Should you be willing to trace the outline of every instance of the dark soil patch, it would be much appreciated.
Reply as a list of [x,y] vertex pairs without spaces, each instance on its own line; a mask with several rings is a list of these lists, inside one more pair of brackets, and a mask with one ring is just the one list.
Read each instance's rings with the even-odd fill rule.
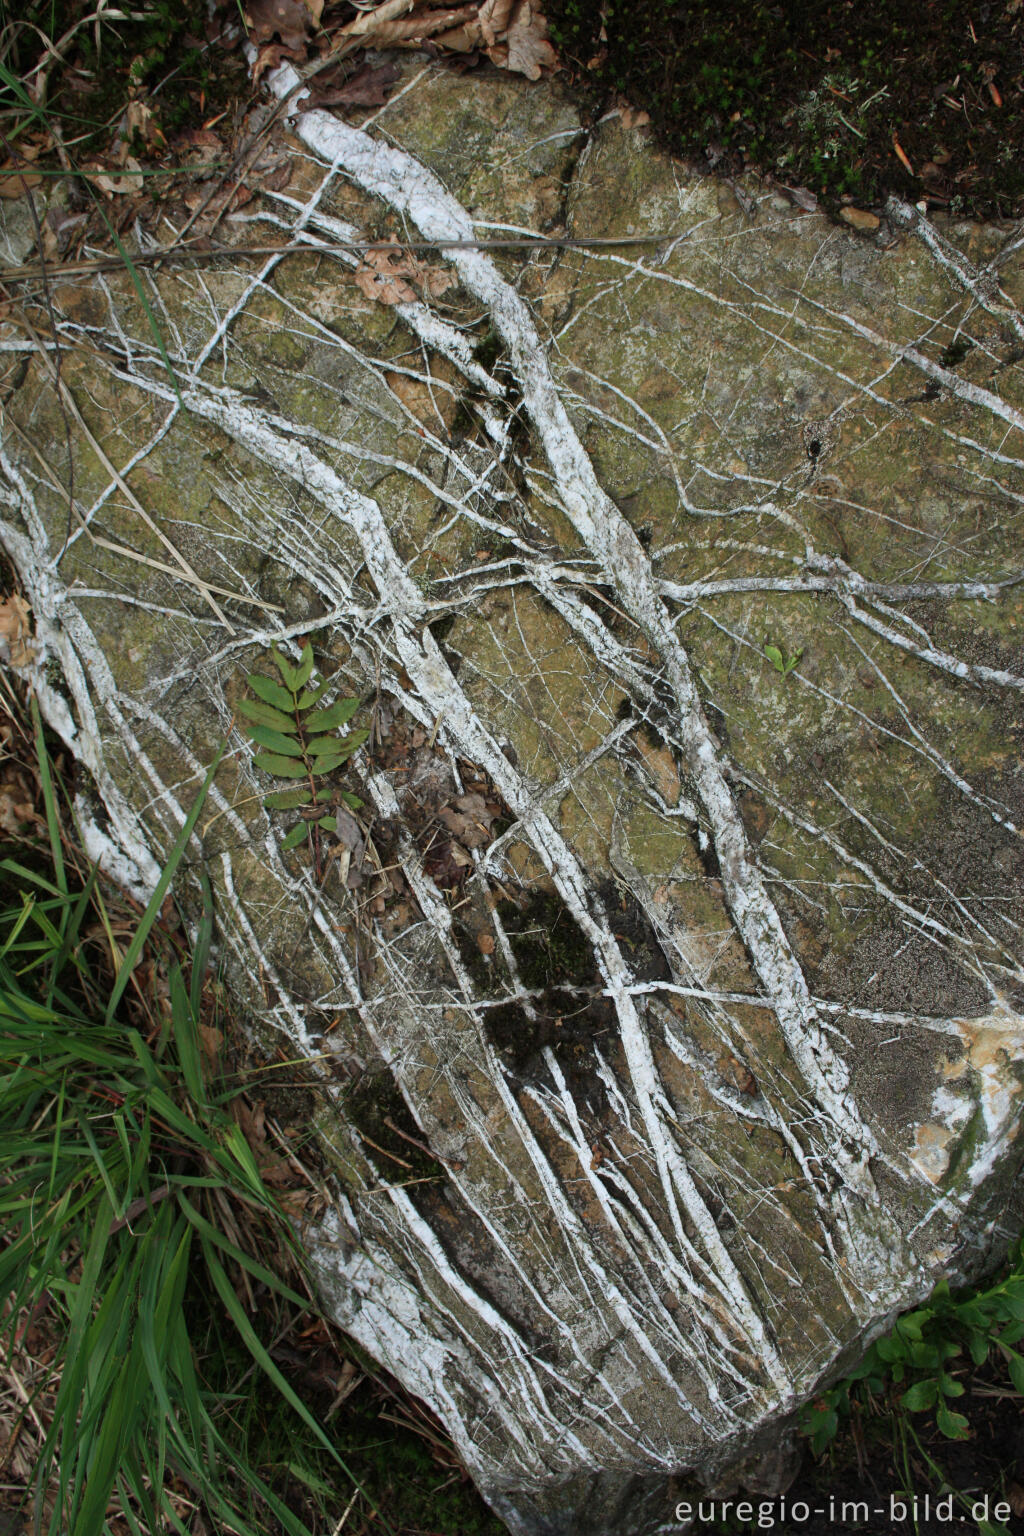
[[591,1077],[594,1046],[614,1028],[614,1009],[609,999],[601,996],[603,984],[590,943],[555,894],[539,890],[520,907],[510,902],[501,904],[500,911],[522,984],[534,993],[529,1012],[518,1002],[487,1011],[487,1032],[515,1075],[524,1079],[545,1073],[542,1054],[549,1047],[575,1087],[584,1088],[583,1078]]
[[[241,53],[227,54],[218,37],[232,16],[223,6],[216,20],[210,17],[205,0],[153,0],[91,25],[90,8],[83,0],[29,0],[5,34],[0,83],[0,115],[17,152],[20,134],[56,126],[76,163],[103,152],[130,99],[144,101],[162,135],[168,140],[181,130],[198,128],[249,95],[248,71]],[[28,109],[25,82],[36,90],[38,68],[46,71],[47,90],[37,110]],[[68,39],[56,60],[47,52],[46,40]],[[145,158],[150,147],[142,137],[128,147]]]
[[[556,894],[537,891],[522,907],[506,901],[499,908],[522,984],[532,992],[529,1012],[517,1002],[487,1011],[487,1032],[516,1076],[526,1079],[544,1073],[542,1053],[550,1047],[572,1088],[586,1101],[600,1102],[604,1096],[593,1065],[596,1048],[607,1052],[618,1033],[614,1002],[604,994],[604,984],[591,944]],[[638,980],[667,979],[670,970],[648,922],[635,902],[609,882],[598,889],[614,934]]]
[[366,1075],[344,1098],[345,1114],[360,1136],[370,1157],[380,1169],[382,1177],[394,1182],[401,1182],[401,1169],[407,1170],[407,1178],[440,1178],[445,1172],[443,1166],[430,1152],[422,1133],[413,1118],[390,1070]]
[[[739,1494],[724,1519],[696,1522],[693,1533],[771,1529],[779,1536],[836,1536],[844,1532],[866,1532],[873,1536],[949,1536],[954,1529],[972,1536],[981,1522],[972,1516],[972,1506],[987,1503],[990,1528],[1024,1536],[1024,1519],[1011,1512],[1024,1506],[1024,1401],[1011,1389],[1003,1369],[988,1363],[964,1378],[966,1392],[956,1405],[970,1420],[970,1438],[954,1442],[940,1435],[930,1414],[904,1415],[914,1434],[904,1435],[894,1414],[880,1406],[877,1414],[861,1410],[821,1460],[815,1461],[808,1451],[795,1481],[780,1501]],[[736,1502],[750,1498],[754,1504],[751,1520],[736,1518]],[[995,1505],[1009,1505],[1010,1513],[994,1517]]]
[[552,35],[577,88],[595,113],[620,95],[649,112],[657,138],[669,149],[733,174],[749,169],[772,175],[785,185],[808,187],[834,212],[843,197],[864,206],[881,204],[890,192],[960,216],[1017,217],[1024,209],[1024,10],[1012,0],[966,4],[961,0],[924,0],[910,9],[900,0],[796,0],[772,5],[741,0],[547,0]]

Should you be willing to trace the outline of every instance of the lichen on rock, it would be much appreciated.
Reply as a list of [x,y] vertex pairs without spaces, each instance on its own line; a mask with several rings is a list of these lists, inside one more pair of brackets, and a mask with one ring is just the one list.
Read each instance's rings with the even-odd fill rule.
[[[609,119],[585,133],[556,87],[426,69],[365,130],[301,108],[289,125],[302,173],[231,226],[241,245],[301,235],[319,247],[146,276],[171,341],[172,385],[128,276],[53,285],[65,383],[90,433],[73,426],[75,519],[66,550],[68,466],[52,371],[8,322],[3,335],[30,363],[4,411],[0,536],[32,603],[37,687],[48,719],[95,778],[109,838],[144,883],[176,835],[222,734],[232,742],[191,852],[211,870],[225,971],[261,1042],[278,1033],[309,1060],[335,1204],[303,1235],[325,1297],[346,1329],[439,1412],[483,1491],[513,1531],[622,1534],[664,1527],[677,1474],[713,1481],[746,1461],[870,1331],[941,1278],[975,1272],[1017,1221],[1023,1015],[1020,528],[1024,476],[1019,255],[997,262],[1006,231],[940,228],[910,215],[889,249],[750,188],[755,217]],[[268,788],[234,720],[238,697],[273,642],[297,652],[307,637],[334,695],[361,697],[374,734],[346,772],[364,802],[365,865],[331,857],[321,883],[262,802]],[[440,297],[376,304],[354,280],[352,241],[387,228],[435,242],[455,281]],[[573,236],[656,231],[660,246],[527,252],[442,248],[492,231],[565,229]]]

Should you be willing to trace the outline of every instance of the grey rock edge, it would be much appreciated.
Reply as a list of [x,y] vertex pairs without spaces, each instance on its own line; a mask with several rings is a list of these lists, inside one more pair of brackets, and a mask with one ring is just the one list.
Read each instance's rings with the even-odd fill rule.
[[[45,713],[96,786],[78,808],[89,846],[130,889],[146,894],[225,731],[232,745],[189,853],[188,879],[206,862],[215,884],[221,963],[262,1044],[308,1057],[323,1086],[316,1124],[329,1201],[302,1229],[327,1305],[345,1329],[440,1414],[480,1488],[514,1533],[669,1532],[683,1479],[771,1478],[753,1465],[802,1401],[939,1278],[977,1273],[1019,1225],[1022,966],[1021,602],[1024,453],[1022,270],[1012,230],[933,224],[896,205],[887,250],[772,199],[693,178],[612,116],[586,134],[557,88],[410,67],[402,90],[360,128],[299,109],[284,145],[293,179],[223,225],[240,245],[288,236],[311,252],[142,277],[175,373],[176,394],[128,277],[55,282],[79,514],[66,552],[68,454],[51,365],[12,324],[0,332],[10,366],[3,418],[0,538],[31,600],[39,650],[31,676]],[[410,893],[354,945],[353,895],[289,852],[232,710],[270,646],[309,633],[340,694],[356,691],[421,727],[406,770],[356,764]],[[461,239],[563,226],[578,236],[663,230],[674,238],[655,252],[450,252],[456,287],[386,308],[362,292],[337,241],[377,235],[387,214],[411,237]],[[510,813],[454,891],[438,888],[407,825],[408,795],[457,797],[472,766],[489,774]],[[406,1107],[436,1161],[429,1177],[404,1173],[365,1138],[354,1106],[373,1090]],[[525,977],[519,911],[545,912],[586,953],[575,988]],[[801,659],[785,677],[764,656],[766,642]]]

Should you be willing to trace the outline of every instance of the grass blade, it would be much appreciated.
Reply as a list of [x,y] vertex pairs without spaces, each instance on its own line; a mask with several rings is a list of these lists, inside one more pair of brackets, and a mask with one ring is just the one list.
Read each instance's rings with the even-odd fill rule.
[[165,896],[192,834],[227,744],[226,738],[218,749],[198,795],[170,852],[162,874],[142,917],[118,971],[117,977],[112,989],[105,1016],[107,1025],[112,1022],[117,1006],[151,929],[160,911]]
[[94,195],[94,203],[121,258],[130,277],[137,296],[144,310],[148,324],[179,405],[184,410],[184,404],[179,385],[168,355],[165,344],[150,303],[141,282],[138,271],[112,223],[108,219],[101,203]]
[[324,1447],[334,1461],[366,1499],[383,1529],[391,1536],[397,1536],[393,1528],[369,1498],[331,1441],[284,1377],[255,1333],[213,1248],[205,1237],[200,1236],[209,1274],[220,1297],[231,1317],[240,1336],[254,1359]]
[[212,890],[208,874],[204,868],[201,875],[202,899],[202,912],[193,949],[189,1001],[193,1017],[199,1019],[203,984],[209,960],[213,930],[213,905]]
[[37,699],[32,695],[30,702],[31,715],[34,731],[38,765],[52,859],[56,882],[61,894],[66,896],[68,890],[62,849],[59,820],[57,816],[55,794]]

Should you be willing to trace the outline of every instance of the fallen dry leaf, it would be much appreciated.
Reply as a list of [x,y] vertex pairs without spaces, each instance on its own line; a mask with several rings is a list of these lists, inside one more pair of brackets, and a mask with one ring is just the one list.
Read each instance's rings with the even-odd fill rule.
[[434,39],[438,45],[460,52],[468,52],[482,47],[489,49],[496,46],[503,36],[512,13],[514,0],[485,0],[484,4],[458,27],[454,27]]
[[283,161],[259,177],[259,185],[261,189],[269,191],[279,191],[284,189],[290,181],[293,171],[293,165],[287,161]]
[[247,0],[245,12],[251,40],[256,45],[269,42],[276,36],[287,49],[303,50],[315,20],[309,7],[298,0]]
[[324,1416],[325,1422],[331,1418],[337,1409],[365,1378],[362,1372],[351,1360],[346,1358],[342,1363],[342,1368],[336,1382],[336,1390],[334,1399]]
[[440,889],[452,889],[463,881],[472,862],[470,855],[455,842],[443,838],[434,841],[424,854],[423,866],[425,872]]
[[48,257],[62,254],[66,251],[75,232],[85,226],[89,216],[85,213],[72,214],[61,208],[53,207],[48,210],[43,221],[44,249],[44,256]]
[[913,166],[902,146],[899,141],[897,134],[894,132],[892,138],[892,144],[894,152],[901,163],[910,175],[914,176]]
[[508,55],[506,67],[511,71],[520,73],[532,80],[539,79],[544,68],[553,68],[558,59],[555,51],[547,39],[547,20],[531,0],[519,0],[507,36]]
[[266,1141],[265,1118],[266,1110],[264,1102],[257,1100],[253,1106],[242,1096],[231,1101],[231,1113],[238,1122],[249,1145],[255,1150]]
[[513,10],[514,0],[485,0],[478,13],[477,20],[482,40],[486,47],[493,47],[507,26]]
[[404,250],[396,240],[392,248],[365,252],[362,263],[354,275],[354,280],[362,292],[375,301],[388,305],[416,301],[417,295],[412,283],[417,283],[425,296],[438,297],[457,283],[457,278],[449,269],[430,266]]
[[386,101],[390,89],[401,75],[400,67],[396,61],[389,60],[374,68],[365,63],[355,74],[340,84],[334,84],[327,82],[315,84],[311,97],[311,105],[315,107],[354,106],[374,107],[382,105]]
[[227,162],[229,158],[226,147],[220,136],[209,129],[201,128],[189,130],[175,137],[173,147],[181,157],[183,165],[187,165],[191,169],[201,171]]
[[23,161],[17,167],[9,157],[0,168],[0,197],[15,198],[22,196],[27,190],[40,184],[42,180],[42,176],[32,173],[26,173],[22,167]]
[[84,171],[85,178],[108,196],[142,191],[144,184],[141,165],[134,157],[126,155],[123,162],[125,170],[118,176],[98,167]]
[[474,792],[459,797],[453,804],[442,809],[439,814],[447,829],[468,848],[479,847],[490,841],[491,837],[490,829],[497,813],[489,808],[482,795]]
[[415,301],[417,297],[415,290],[396,272],[382,271],[370,264],[370,259],[378,253],[367,253],[367,263],[359,267],[354,275],[354,282],[367,297],[385,305],[393,305]]
[[265,72],[272,69],[276,69],[283,59],[290,59],[294,56],[295,50],[289,50],[280,44],[270,43],[260,48],[252,67],[252,82],[255,86]]
[[[483,49],[496,65],[535,80],[558,61],[548,38],[548,24],[537,0],[478,0],[446,7],[433,0],[385,0],[361,12],[351,23],[331,32],[332,45],[361,43],[375,47],[412,46],[429,41],[443,50],[474,57]],[[312,28],[319,25],[324,0],[247,0],[246,21],[250,39],[259,51],[252,69],[254,83],[285,56],[299,62],[307,56]],[[385,64],[372,71],[368,66],[350,81],[332,88],[322,81],[315,90],[316,105],[382,105],[392,66]]]
[[34,647],[30,644],[31,630],[29,620],[30,608],[22,596],[16,593],[0,601],[0,642],[6,645],[10,665],[20,668],[30,665],[35,655]]
[[330,849],[329,857],[336,865],[340,884],[350,890],[356,890],[365,882],[362,867],[365,845],[359,822],[343,807],[339,806],[334,813],[336,820],[336,842]]
[[339,807],[336,812],[336,835],[339,842],[353,850],[361,850],[363,840],[360,826],[353,816],[343,807]]
[[411,45],[431,39],[436,40],[439,35],[446,35],[466,24],[472,25],[476,18],[476,5],[464,5],[453,9],[428,11],[405,19],[379,23],[366,36],[366,41],[378,48],[400,45]]
[[443,48],[463,53],[482,48],[495,65],[534,80],[539,79],[543,70],[552,68],[557,62],[556,52],[547,40],[548,24],[536,0],[487,0],[484,5],[459,26],[434,37],[434,43]]
[[140,99],[134,99],[128,103],[122,124],[121,137],[128,139],[137,134],[148,147],[157,147],[165,144],[165,138],[151,108]]
[[189,188],[183,195],[182,200],[192,213],[202,209],[208,221],[226,211],[233,211],[251,201],[254,194],[250,188],[243,184],[231,184],[208,200],[209,188],[204,189],[202,185]]
[[792,201],[803,210],[810,213],[817,211],[818,205],[818,200],[816,195],[804,186],[786,188],[785,190]]
[[19,785],[6,785],[0,785],[0,831],[16,836],[28,825],[46,825],[36,812],[31,802],[24,798],[24,788]]
[[354,21],[342,29],[339,35],[347,36],[361,36],[371,32],[375,32],[378,27],[396,18],[404,16],[413,8],[414,0],[386,0],[371,10],[363,11]]
[[265,1148],[255,1154],[259,1166],[260,1174],[265,1184],[278,1188],[295,1185],[300,1182],[297,1172],[287,1158],[269,1148]]
[[455,274],[450,269],[444,268],[425,266],[419,277],[424,294],[433,297],[438,297],[457,284],[458,280]]

